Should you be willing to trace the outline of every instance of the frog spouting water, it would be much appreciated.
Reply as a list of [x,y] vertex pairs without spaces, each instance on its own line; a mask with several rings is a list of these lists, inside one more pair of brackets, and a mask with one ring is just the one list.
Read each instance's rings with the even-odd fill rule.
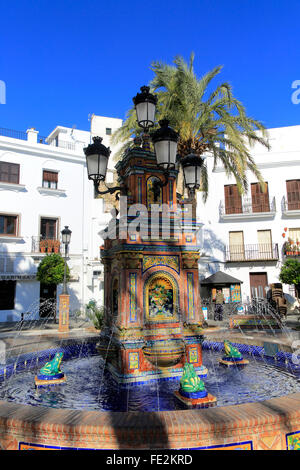
[[180,381],[180,386],[183,391],[188,392],[192,392],[203,391],[205,390],[205,386],[203,381],[198,377],[194,368],[193,364],[187,363],[184,366],[183,370],[183,374]]
[[224,340],[224,347],[225,353],[227,357],[240,358],[242,358],[242,355],[239,350],[232,345],[230,341],[226,340]]
[[62,373],[60,369],[60,365],[62,361],[63,353],[61,352],[57,352],[59,353],[56,353],[53,359],[45,364],[40,370],[39,373],[41,375],[46,375],[50,376]]

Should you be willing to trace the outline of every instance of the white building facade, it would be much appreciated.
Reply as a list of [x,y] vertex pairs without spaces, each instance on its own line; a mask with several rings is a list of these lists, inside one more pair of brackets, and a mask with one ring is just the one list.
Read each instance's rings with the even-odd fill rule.
[[[269,151],[257,144],[250,150],[267,186],[267,191],[263,194],[255,177],[249,170],[247,174],[249,185],[247,194],[239,195],[234,178],[227,178],[223,166],[213,169],[213,158],[207,157],[206,161],[210,178],[209,198],[203,205],[201,194],[198,192],[198,216],[202,223],[202,255],[199,266],[202,281],[219,270],[241,281],[241,300],[245,302],[251,298],[265,296],[270,284],[279,282],[280,269],[286,258],[285,244],[290,237],[294,246],[293,256],[297,257],[297,242],[299,242],[299,255],[300,249],[300,125],[291,127],[268,129],[269,139],[271,147]],[[284,292],[293,293],[291,287],[283,285]]]
[[[111,147],[110,137],[122,124],[122,120],[91,115],[91,132],[57,126],[47,138],[41,137],[36,129],[29,129],[25,134],[0,129],[0,321],[19,321],[23,319],[38,319],[48,313],[41,308],[42,302],[53,294],[58,298],[62,288],[61,284],[54,293],[50,292],[35,279],[38,265],[47,252],[59,252],[64,255],[64,248],[60,241],[60,232],[66,225],[72,232],[68,263],[71,270],[71,279],[69,286],[71,314],[83,308],[93,298],[100,306],[103,302],[103,267],[100,261],[99,249],[103,242],[101,232],[112,218],[102,198],[95,198],[93,183],[87,179],[86,161],[83,150],[95,135],[103,137],[103,144]],[[269,285],[279,281],[280,268],[286,257],[285,243],[291,238],[295,248],[299,241],[299,255],[293,253],[300,261],[300,126],[269,129],[270,152],[257,144],[250,150],[267,186],[267,192],[263,194],[253,174],[248,173],[249,193],[239,196],[234,178],[227,178],[223,166],[213,168],[213,159],[208,156],[206,160],[210,177],[208,202],[203,203],[201,193],[197,194],[197,219],[203,224],[200,235],[201,253],[199,264],[200,282],[219,271],[229,275],[240,281],[240,300],[245,302],[256,296],[265,296]],[[106,183],[114,183],[114,153],[119,149],[112,147],[112,154],[109,161]],[[284,287],[285,292],[292,293],[289,285]],[[204,289],[201,294],[207,298],[208,291]]]
[[[91,141],[91,132],[58,126],[47,138],[41,137],[36,129],[30,129],[25,133],[0,129],[0,321],[19,321],[23,319],[37,319],[48,314],[47,299],[54,295],[58,298],[61,291],[61,284],[54,293],[36,280],[37,267],[43,257],[49,252],[59,252],[64,256],[64,247],[60,242],[62,229],[68,225],[72,233],[68,261],[71,272],[71,280],[68,286],[71,314],[82,309],[92,298],[100,305],[103,301],[103,270],[99,255],[99,248],[102,243],[101,233],[112,216],[103,210],[104,199],[95,198],[93,183],[87,179],[86,161],[83,150]],[[105,118],[93,116],[91,120],[101,121],[105,130],[104,143],[108,146],[110,135],[123,123],[120,119]]]

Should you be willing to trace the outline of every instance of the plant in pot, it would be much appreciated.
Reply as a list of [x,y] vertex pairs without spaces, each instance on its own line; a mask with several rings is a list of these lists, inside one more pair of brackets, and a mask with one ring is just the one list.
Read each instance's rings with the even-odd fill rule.
[[54,253],[59,253],[60,251],[60,241],[58,240],[54,240],[53,243]]
[[291,255],[293,254],[292,250],[293,242],[290,237],[289,239],[288,237],[288,243],[287,241],[285,249],[286,255]]
[[45,253],[46,252],[47,244],[47,240],[42,239],[41,241],[40,239],[40,251],[41,253]]
[[52,253],[53,252],[54,244],[54,240],[48,239],[47,242],[47,251],[48,253]]

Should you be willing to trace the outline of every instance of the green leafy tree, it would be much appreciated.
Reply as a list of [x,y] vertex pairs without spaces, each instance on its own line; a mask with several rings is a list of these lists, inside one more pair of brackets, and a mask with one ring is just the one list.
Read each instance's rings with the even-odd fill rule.
[[286,260],[281,269],[279,277],[280,281],[286,284],[295,286],[296,294],[297,298],[299,298],[300,286],[300,262],[295,259],[289,259],[287,260]]
[[[44,284],[49,285],[57,285],[63,283],[64,277],[64,259],[60,254],[52,253],[53,254],[46,255],[41,261],[38,267],[37,272],[37,280]],[[70,279],[70,271],[68,265],[67,264],[66,274],[66,278],[68,282]]]
[[[227,81],[217,85],[211,92],[211,82],[222,70],[222,66],[217,66],[199,79],[196,75],[194,69],[194,54],[191,54],[188,64],[180,55],[174,58],[173,66],[159,62],[153,62],[150,67],[154,73],[154,77],[150,83],[150,91],[156,93],[158,98],[157,113],[157,121],[166,118],[170,121],[170,125],[179,133],[178,154],[182,158],[191,151],[200,157],[206,152],[210,152],[214,159],[214,167],[220,162],[224,165],[227,176],[234,175],[240,194],[247,190],[248,186],[246,173],[248,169],[256,176],[264,191],[265,184],[259,171],[250,153],[249,147],[258,142],[269,149],[267,133],[262,123],[248,116],[242,103],[234,97],[231,86]],[[134,145],[132,140],[133,136],[139,136],[142,132],[136,121],[136,112],[133,106],[129,111],[122,127],[115,132],[112,138],[114,144],[122,142],[123,146],[115,157],[119,159],[126,149]],[[206,164],[202,165],[201,188],[204,200],[206,200],[208,193],[208,179]]]

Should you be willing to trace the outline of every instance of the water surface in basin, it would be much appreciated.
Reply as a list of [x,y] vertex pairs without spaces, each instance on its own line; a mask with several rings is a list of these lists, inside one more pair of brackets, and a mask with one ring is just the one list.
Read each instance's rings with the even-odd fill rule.
[[[64,408],[82,410],[117,411],[150,411],[182,409],[186,407],[174,397],[173,392],[179,389],[179,380],[155,381],[134,387],[120,388],[104,368],[104,361],[99,355],[81,358],[72,359],[62,363],[62,369],[68,378],[66,384],[54,386],[47,389],[35,389],[34,382],[35,371],[25,371],[12,376],[0,384],[0,400],[12,401],[22,404],[55,408]],[[223,354],[204,349],[203,354],[203,363],[208,369],[208,375],[204,380],[208,392],[217,397],[217,406],[224,406],[259,401],[281,396],[300,391],[300,372],[296,373],[285,367],[279,366],[259,358],[251,358],[248,366],[227,368],[218,364],[218,360]]]

